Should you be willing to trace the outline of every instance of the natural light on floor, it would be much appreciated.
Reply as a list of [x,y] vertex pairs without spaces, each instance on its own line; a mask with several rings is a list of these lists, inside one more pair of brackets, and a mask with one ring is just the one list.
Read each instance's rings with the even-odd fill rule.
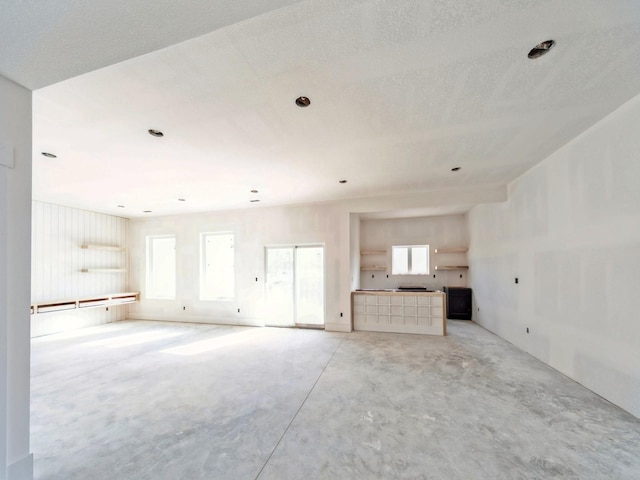
[[[34,338],[33,341],[44,342],[59,341],[59,340],[80,338],[95,335],[104,335],[104,330],[100,327],[93,328],[89,327],[71,331],[52,334]],[[111,332],[121,330],[126,327],[122,326],[110,326],[109,331]]]
[[116,348],[144,343],[164,339],[166,339],[182,335],[182,332],[158,332],[154,333],[142,332],[143,333],[138,333],[93,341],[82,344],[89,347],[98,346],[103,346],[111,348]]
[[227,334],[223,336],[195,342],[163,350],[160,352],[176,355],[183,355],[183,356],[200,354],[212,351],[229,346],[234,346],[245,343],[270,338],[278,334],[278,329],[262,328],[256,327],[236,333]]

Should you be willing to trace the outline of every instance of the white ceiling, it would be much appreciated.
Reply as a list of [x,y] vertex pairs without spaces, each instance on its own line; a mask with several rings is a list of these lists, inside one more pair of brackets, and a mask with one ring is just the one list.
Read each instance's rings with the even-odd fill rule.
[[[378,196],[418,195],[434,191],[492,188],[505,185],[640,92],[640,3],[629,0],[453,1],[339,0],[219,2],[193,1],[188,9],[168,1],[154,2],[86,2],[74,1],[37,2],[49,11],[34,11],[22,2],[11,2],[12,21],[2,16],[0,43],[6,41],[5,23],[16,33],[11,45],[0,47],[0,73],[38,91],[34,91],[34,199],[130,217],[152,209],[152,215],[316,202]],[[548,55],[537,60],[527,59],[528,49],[548,38],[558,42]],[[474,202],[459,205],[453,192],[446,212],[465,211]],[[304,110],[293,103],[300,94],[310,97],[312,104]],[[162,129],[165,138],[152,138],[147,129]],[[43,150],[57,154],[57,160],[41,157]],[[430,208],[429,202],[417,202],[414,208]]]

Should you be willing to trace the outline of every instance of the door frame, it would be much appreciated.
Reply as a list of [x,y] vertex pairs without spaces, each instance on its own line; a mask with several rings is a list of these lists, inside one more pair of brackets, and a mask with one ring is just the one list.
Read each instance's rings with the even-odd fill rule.
[[[268,276],[267,272],[268,262],[268,249],[293,249],[293,282],[291,296],[292,294],[293,312],[293,325],[286,328],[294,328],[325,329],[326,319],[326,248],[324,243],[309,243],[307,244],[287,244],[265,245],[264,250],[264,279],[265,277],[264,287],[265,305],[268,304]],[[322,261],[322,282],[323,286],[322,305],[322,324],[303,324],[297,322],[296,279],[296,265],[297,267],[296,250],[299,248],[322,248],[323,254]]]

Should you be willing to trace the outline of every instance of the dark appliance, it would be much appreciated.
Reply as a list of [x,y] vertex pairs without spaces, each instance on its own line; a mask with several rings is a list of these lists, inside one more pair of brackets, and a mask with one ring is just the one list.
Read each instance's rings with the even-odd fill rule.
[[425,292],[429,291],[425,286],[421,285],[401,285],[395,290],[398,292]]
[[442,287],[446,295],[446,304],[447,318],[451,319],[470,320],[472,319],[472,289],[463,287]]

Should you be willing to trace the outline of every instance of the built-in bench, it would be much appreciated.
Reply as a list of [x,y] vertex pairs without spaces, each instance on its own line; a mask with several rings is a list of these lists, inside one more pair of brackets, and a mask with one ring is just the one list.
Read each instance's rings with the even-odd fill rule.
[[32,315],[63,311],[68,310],[115,306],[137,302],[139,299],[140,292],[125,292],[105,295],[99,295],[74,299],[70,299],[36,302],[32,303],[30,309]]

